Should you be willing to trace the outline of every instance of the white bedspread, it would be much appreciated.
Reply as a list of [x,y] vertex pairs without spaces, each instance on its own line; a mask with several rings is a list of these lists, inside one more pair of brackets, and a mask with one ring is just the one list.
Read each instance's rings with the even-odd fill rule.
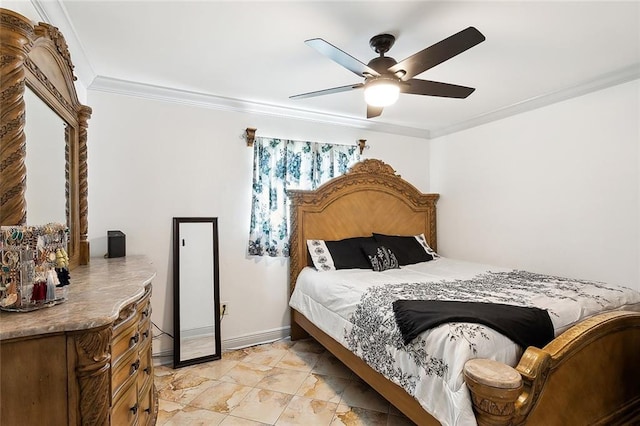
[[382,272],[367,270],[343,270],[323,272],[307,267],[300,273],[289,305],[301,313],[327,334],[353,352],[386,377],[401,386],[417,399],[423,407],[444,425],[476,425],[469,394],[462,375],[464,363],[471,358],[490,358],[515,367],[523,350],[508,338],[480,324],[462,323],[449,323],[424,332],[408,345],[404,345],[390,305],[396,299],[424,299],[492,302],[523,306],[534,306],[548,310],[557,336],[575,323],[600,312],[623,309],[640,311],[640,293],[630,289],[601,283],[566,279],[466,262],[441,257],[431,261]]

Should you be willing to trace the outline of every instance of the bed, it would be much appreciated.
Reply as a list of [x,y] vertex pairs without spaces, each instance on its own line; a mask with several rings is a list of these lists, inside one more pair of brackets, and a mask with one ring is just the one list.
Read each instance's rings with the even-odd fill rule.
[[[437,255],[436,210],[437,194],[424,194],[395,173],[392,167],[378,160],[365,160],[353,166],[348,173],[327,183],[315,191],[290,191],[292,232],[290,241],[291,335],[294,340],[311,335],[415,423],[421,425],[452,424],[508,425],[513,424],[626,424],[640,421],[640,297],[637,291],[604,284],[564,279],[449,259]],[[485,295],[479,299],[493,303],[524,304],[532,300],[549,311],[554,333],[545,345],[523,347],[485,325],[465,322],[449,322],[419,333],[416,339],[404,342],[393,319],[396,299],[454,299],[471,282]],[[328,242],[353,238],[371,238],[373,232],[382,236],[414,236],[424,238],[425,250],[434,259],[378,272],[364,269],[345,269],[322,272],[317,256],[311,256],[313,242]],[[425,345],[427,340],[446,345],[457,336],[463,353],[452,353]],[[498,280],[509,280],[510,286],[524,291],[515,295],[497,290]],[[542,298],[529,295],[519,279],[535,283]],[[389,292],[389,288],[400,289],[403,298]],[[380,305],[382,313],[373,313],[373,305]],[[396,361],[380,362],[392,356]],[[480,297],[471,291],[471,298]]]

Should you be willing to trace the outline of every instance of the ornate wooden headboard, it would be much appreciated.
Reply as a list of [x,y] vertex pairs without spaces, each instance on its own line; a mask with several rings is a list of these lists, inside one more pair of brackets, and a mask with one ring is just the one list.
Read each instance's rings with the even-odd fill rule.
[[353,165],[349,172],[326,183],[314,191],[293,190],[288,192],[292,201],[290,251],[290,290],[293,291],[298,274],[308,263],[306,239],[336,240],[350,237],[370,236],[372,232],[394,235],[414,235],[423,233],[432,249],[437,250],[436,229],[436,212],[435,207],[439,194],[425,194],[399,176],[392,167],[379,160],[369,159]]

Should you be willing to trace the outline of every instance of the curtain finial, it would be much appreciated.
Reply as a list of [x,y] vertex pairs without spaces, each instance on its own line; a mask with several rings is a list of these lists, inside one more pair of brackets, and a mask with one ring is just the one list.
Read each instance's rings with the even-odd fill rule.
[[247,146],[252,147],[254,143],[255,139],[255,134],[257,130],[258,129],[249,127],[247,128],[246,129],[246,138]]
[[364,139],[359,139],[358,142],[359,149],[360,151],[361,156],[366,146],[366,140]]

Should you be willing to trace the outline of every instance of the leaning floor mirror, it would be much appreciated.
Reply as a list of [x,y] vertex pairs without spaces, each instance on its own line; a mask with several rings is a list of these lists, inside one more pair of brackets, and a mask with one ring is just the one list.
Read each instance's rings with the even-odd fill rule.
[[220,359],[221,355],[218,249],[218,237],[217,218],[204,217],[173,217],[173,271],[174,293],[174,368]]

